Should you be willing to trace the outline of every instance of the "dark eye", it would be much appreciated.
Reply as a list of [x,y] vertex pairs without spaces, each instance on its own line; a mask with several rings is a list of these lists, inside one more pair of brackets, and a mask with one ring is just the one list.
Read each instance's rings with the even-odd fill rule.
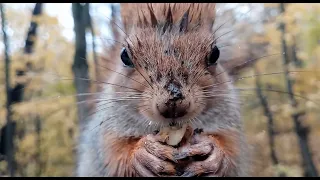
[[220,55],[220,52],[218,48],[216,47],[218,46],[214,46],[214,47],[211,52],[207,58],[207,65],[209,66],[214,65],[216,64],[218,59]]
[[131,67],[135,67],[134,66],[128,54],[126,49],[124,47],[121,52],[121,59],[125,66]]

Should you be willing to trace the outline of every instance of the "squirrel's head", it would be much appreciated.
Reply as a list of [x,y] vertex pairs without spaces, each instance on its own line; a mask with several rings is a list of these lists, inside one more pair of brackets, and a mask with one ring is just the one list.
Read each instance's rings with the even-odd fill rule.
[[[118,67],[122,74],[130,78],[119,77],[114,79],[119,83],[138,91],[135,97],[140,99],[134,102],[136,105],[136,112],[142,115],[150,121],[157,123],[171,124],[187,122],[193,120],[207,109],[211,108],[217,104],[228,87],[228,83],[225,83],[227,76],[223,69],[218,62],[220,54],[219,48],[216,45],[216,38],[212,30],[213,18],[210,22],[204,16],[208,7],[198,5],[201,7],[191,7],[185,6],[184,11],[181,11],[181,5],[176,7],[182,13],[177,13],[177,9],[167,6],[166,12],[163,19],[157,17],[150,5],[147,7],[149,16],[143,14],[135,27],[130,32],[126,38],[126,43],[119,56],[123,67]],[[123,91],[125,88],[117,87],[118,91]],[[213,91],[218,96],[213,96]]]

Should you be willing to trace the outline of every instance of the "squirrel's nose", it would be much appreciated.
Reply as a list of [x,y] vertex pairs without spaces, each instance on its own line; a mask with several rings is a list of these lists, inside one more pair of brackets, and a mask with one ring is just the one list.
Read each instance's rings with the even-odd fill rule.
[[176,118],[182,117],[187,114],[189,107],[190,106],[188,101],[185,98],[182,92],[181,91],[181,85],[179,82],[175,81],[172,81],[167,84],[166,89],[169,93],[169,97],[168,100],[162,103],[157,105],[158,110],[161,115],[165,118],[175,119]]
[[170,100],[173,101],[181,100],[184,99],[184,98],[180,89],[180,85],[176,83],[172,82],[171,84],[170,82],[167,88],[167,89],[169,92],[171,96]]

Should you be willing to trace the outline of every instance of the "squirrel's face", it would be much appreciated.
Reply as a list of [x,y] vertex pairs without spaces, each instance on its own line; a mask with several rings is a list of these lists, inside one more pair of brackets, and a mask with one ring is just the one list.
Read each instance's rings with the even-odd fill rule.
[[139,91],[143,96],[139,101],[136,101],[136,112],[142,115],[151,122],[168,124],[183,123],[193,120],[207,109],[212,107],[215,103],[219,103],[219,98],[212,97],[208,98],[208,90],[217,90],[217,94],[223,94],[222,90],[226,90],[226,83],[218,84],[226,78],[222,68],[217,63],[220,53],[214,41],[214,37],[208,32],[187,33],[178,35],[168,33],[160,36],[150,30],[145,30],[127,39],[128,44],[121,52],[121,59],[124,66],[120,68],[122,73],[131,78],[117,78],[118,82]]

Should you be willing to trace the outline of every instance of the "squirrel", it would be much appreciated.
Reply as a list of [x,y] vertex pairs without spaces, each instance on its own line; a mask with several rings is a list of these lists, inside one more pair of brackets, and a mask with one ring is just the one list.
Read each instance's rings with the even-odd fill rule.
[[[213,29],[215,19],[216,3],[156,3],[152,4],[138,3],[121,4],[121,17],[125,35],[122,48],[118,48],[116,57],[111,57],[112,72],[105,77],[108,83],[104,85],[100,99],[104,99],[96,105],[98,110],[90,120],[82,134],[78,149],[79,153],[76,176],[115,177],[183,176],[181,177],[202,176],[216,177],[227,176],[249,176],[248,146],[244,133],[236,91],[232,91],[233,85],[225,82],[229,79],[228,74],[218,61],[220,54]],[[163,127],[180,126],[187,124],[194,130],[185,143],[177,146],[171,146],[160,141],[159,132]]]

